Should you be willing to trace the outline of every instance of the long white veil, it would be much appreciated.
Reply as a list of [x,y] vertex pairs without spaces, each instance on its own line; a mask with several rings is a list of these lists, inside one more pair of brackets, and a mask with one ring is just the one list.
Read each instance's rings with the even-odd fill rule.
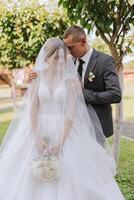
[[[37,136],[41,133],[40,126],[41,128],[39,117],[40,114],[48,114],[47,108],[46,106],[45,111],[42,112],[43,105],[39,98],[39,86],[41,83],[46,84],[50,67],[54,70],[54,74],[53,79],[51,79],[50,85],[57,89],[59,84],[64,84],[65,88],[65,94],[61,100],[55,98],[55,109],[56,114],[62,110],[58,111],[60,103],[60,109],[62,109],[63,117],[62,119],[63,123],[63,127],[66,119],[72,122],[72,128],[78,129],[77,134],[85,149],[88,144],[88,140],[92,141],[103,151],[107,161],[114,175],[116,172],[116,167],[114,159],[110,147],[107,143],[104,135],[98,118],[95,112],[91,106],[87,109],[83,95],[81,86],[78,75],[75,68],[73,61],[70,55],[68,55],[68,51],[66,47],[63,42],[59,39],[55,38],[50,38],[42,47],[40,51],[36,60],[35,66],[35,70],[38,74],[38,78],[34,80],[30,83],[27,91],[24,97],[22,106],[18,110],[8,129],[0,148],[1,156],[8,145],[12,142],[12,139],[16,133],[17,134],[19,129],[19,134],[26,134],[27,131],[31,132],[34,136],[36,141]],[[65,55],[60,55],[57,50],[62,49]],[[53,59],[57,60],[53,66]],[[88,158],[88,152],[87,154],[87,160]]]

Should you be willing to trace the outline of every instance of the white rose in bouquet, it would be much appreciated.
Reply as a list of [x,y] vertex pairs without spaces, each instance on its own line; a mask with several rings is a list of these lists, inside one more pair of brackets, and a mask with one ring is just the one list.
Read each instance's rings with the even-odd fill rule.
[[44,182],[48,182],[52,181],[56,179],[60,176],[60,167],[58,159],[58,157],[52,155],[46,154],[43,155],[33,160],[30,165],[31,167],[32,172],[35,178],[39,181]]

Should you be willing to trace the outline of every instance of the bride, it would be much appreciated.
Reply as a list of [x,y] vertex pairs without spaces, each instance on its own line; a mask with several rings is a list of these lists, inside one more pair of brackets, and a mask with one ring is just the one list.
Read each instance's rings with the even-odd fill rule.
[[[35,66],[35,70],[38,74],[38,78],[30,83],[27,92],[24,97],[23,103],[11,123],[1,146],[0,159],[0,199],[3,200],[86,200],[125,200],[119,189],[113,177],[115,173],[115,164],[112,155],[108,149],[97,117],[91,106],[90,113],[88,113],[84,100],[80,83],[78,76],[72,61],[69,56],[67,48],[61,40],[56,38],[49,38],[42,47],[36,60]],[[44,161],[50,162],[52,155],[59,167],[58,176],[50,180],[43,179],[43,174],[40,175],[43,181],[37,180],[38,170]],[[46,173],[46,167],[42,168]],[[45,158],[47,153],[48,160]],[[34,168],[34,174],[33,171],[32,165]],[[38,166],[38,160],[40,163]]]

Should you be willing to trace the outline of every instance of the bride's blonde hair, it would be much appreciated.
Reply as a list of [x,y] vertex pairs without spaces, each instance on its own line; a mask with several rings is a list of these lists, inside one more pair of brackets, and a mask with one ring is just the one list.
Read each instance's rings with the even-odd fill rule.
[[52,56],[55,51],[59,52],[57,51],[62,48],[64,51],[65,56],[66,58],[66,53],[67,49],[65,43],[61,40],[58,38],[53,37],[53,38],[48,39],[45,43],[44,49],[45,59],[46,60]]

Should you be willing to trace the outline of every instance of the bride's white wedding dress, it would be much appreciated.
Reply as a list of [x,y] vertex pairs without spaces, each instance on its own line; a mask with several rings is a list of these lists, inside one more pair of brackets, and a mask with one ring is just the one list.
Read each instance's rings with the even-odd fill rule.
[[[9,143],[3,152],[0,161],[0,200],[124,200],[124,199],[114,179],[107,160],[107,156],[104,156],[105,152],[104,150],[92,137],[88,140],[81,136],[87,131],[83,124],[81,124],[76,120],[67,138],[63,147],[59,162],[61,166],[61,176],[55,181],[47,183],[40,183],[33,177],[31,172],[30,163],[34,158],[38,157],[38,152],[34,143],[34,138],[30,127],[22,125],[19,126]],[[38,119],[40,123],[40,134],[49,139],[49,144],[54,144],[57,142],[63,127],[63,118],[62,99],[67,95],[67,89],[63,80],[55,89],[52,95],[45,82],[40,82],[38,93],[40,105],[41,105]]]

